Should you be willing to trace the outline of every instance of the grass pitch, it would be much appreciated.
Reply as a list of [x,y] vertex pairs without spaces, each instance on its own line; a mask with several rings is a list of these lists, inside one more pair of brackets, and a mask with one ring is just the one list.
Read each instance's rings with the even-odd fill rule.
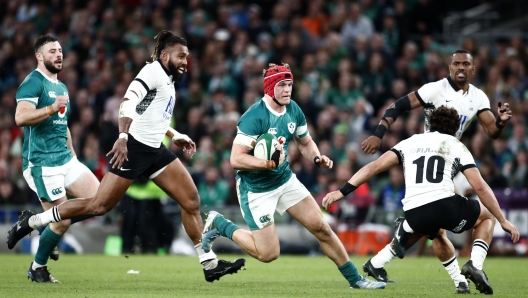
[[[116,257],[96,255],[62,255],[58,262],[49,261],[50,272],[63,284],[43,284],[31,283],[25,276],[33,257],[26,255],[0,255],[0,297],[163,297],[332,297],[440,297],[453,296],[455,287],[447,273],[437,259],[428,257],[418,258],[409,257],[402,260],[395,259],[386,267],[390,277],[397,281],[383,290],[356,290],[350,288],[333,263],[324,256],[311,257],[299,256],[282,256],[271,264],[264,264],[246,256],[246,269],[234,275],[229,275],[213,283],[206,282],[196,257],[173,256],[143,256],[135,255]],[[522,297],[526,295],[527,289],[528,258],[488,258],[485,263],[485,268],[496,297]],[[362,274],[361,266],[368,258],[354,257],[352,259]],[[470,284],[472,295],[482,295]],[[130,269],[141,271],[136,275],[126,273]],[[224,255],[223,259],[232,260],[238,256]],[[466,262],[465,258],[459,260],[460,267]]]

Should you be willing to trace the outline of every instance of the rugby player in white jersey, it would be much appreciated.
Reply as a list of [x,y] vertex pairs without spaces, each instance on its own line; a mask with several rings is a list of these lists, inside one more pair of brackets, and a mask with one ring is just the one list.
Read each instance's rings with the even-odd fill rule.
[[[424,106],[425,118],[425,131],[429,131],[429,116],[432,110],[440,106],[452,107],[457,111],[460,121],[460,125],[454,137],[459,139],[472,121],[477,118],[487,135],[493,138],[498,138],[507,121],[513,116],[508,104],[499,105],[497,119],[491,111],[489,99],[483,91],[470,84],[471,79],[475,71],[471,54],[466,50],[458,50],[453,54],[449,68],[450,76],[439,81],[426,84],[418,90],[399,99],[387,109],[374,134],[362,143],[362,148],[366,153],[373,154],[378,150],[384,134],[402,113]],[[378,280],[388,282],[393,282],[388,277],[384,266],[397,256],[403,258],[403,251],[398,255],[389,244],[363,265],[364,271]],[[433,239],[433,245],[437,248],[434,250],[450,253],[450,243],[445,235]],[[408,242],[408,248],[419,240],[420,236],[415,234]],[[403,218],[396,219],[396,225],[403,223]],[[489,222],[491,229],[494,223]]]
[[185,73],[189,54],[186,40],[164,30],[156,35],[157,41],[152,57],[153,62],[145,65],[129,86],[120,107],[119,116],[119,137],[112,149],[107,155],[113,155],[110,161],[112,168],[104,177],[95,196],[90,199],[73,199],[39,214],[28,211],[21,216],[16,224],[19,228],[13,233],[9,234],[10,241],[15,243],[34,229],[47,224],[84,215],[98,216],[107,213],[118,203],[128,188],[140,174],[148,177],[172,198],[180,204],[182,211],[182,219],[185,230],[194,244],[204,271],[205,279],[210,282],[217,280],[226,274],[236,273],[245,263],[245,259],[239,259],[232,263],[217,259],[213,251],[205,253],[200,243],[203,226],[200,210],[200,198],[189,173],[175,155],[161,143],[166,134],[191,157],[196,151],[195,143],[186,135],[181,134],[169,126],[171,121],[176,98],[174,83],[181,82]]
[[[375,161],[370,163],[358,171],[340,190],[327,194],[323,200],[323,207],[327,208],[334,202],[340,200],[375,175],[398,165],[403,165],[406,189],[405,197],[402,201],[405,218],[397,228],[393,247],[398,252],[404,251],[411,233],[417,233],[430,239],[443,238],[446,230],[458,233],[474,228],[473,236],[474,242],[471,260],[466,263],[460,271],[452,244],[448,241],[451,247],[450,255],[438,250],[438,246],[433,245],[435,252],[455,283],[457,293],[469,293],[470,289],[464,275],[473,281],[481,293],[494,294],[484,272],[474,267],[482,266],[486,255],[485,251],[491,243],[495,218],[499,222],[503,230],[511,234],[511,238],[514,243],[519,240],[519,231],[504,216],[492,191],[481,176],[469,151],[455,136],[460,126],[460,119],[455,109],[442,106],[429,113],[429,131],[423,134],[417,134],[399,143]],[[453,179],[458,172],[462,172],[482,202],[456,195]]]

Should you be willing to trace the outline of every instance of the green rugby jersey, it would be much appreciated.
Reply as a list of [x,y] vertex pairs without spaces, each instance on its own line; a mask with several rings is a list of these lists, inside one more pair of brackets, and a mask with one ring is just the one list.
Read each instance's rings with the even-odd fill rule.
[[[289,142],[294,138],[301,138],[308,135],[306,120],[302,111],[298,105],[292,100],[289,105],[285,105],[286,109],[282,114],[275,111],[263,99],[250,107],[241,117],[237,125],[237,143],[242,143],[246,146],[253,148],[252,142],[257,140],[259,136],[265,133],[269,133],[273,134],[279,139],[283,139],[283,144],[286,160],[280,167],[274,170],[247,171],[239,170],[237,173],[237,179],[241,178],[241,182],[246,184],[250,192],[266,192],[271,191],[279,187],[285,183],[291,178],[292,174],[287,157]],[[253,154],[251,150],[250,154]]]
[[[66,164],[74,156],[67,146],[67,122],[70,111],[70,105],[69,101],[64,113],[58,112],[52,116],[40,123],[32,126],[24,126],[24,140],[22,153],[23,157],[23,170],[33,166],[48,167],[60,166]],[[68,96],[68,91],[66,86],[62,82],[52,79],[37,69],[29,74],[18,88],[16,95],[16,102],[25,101],[32,103],[38,109],[45,107],[54,103],[57,96],[64,95]]]

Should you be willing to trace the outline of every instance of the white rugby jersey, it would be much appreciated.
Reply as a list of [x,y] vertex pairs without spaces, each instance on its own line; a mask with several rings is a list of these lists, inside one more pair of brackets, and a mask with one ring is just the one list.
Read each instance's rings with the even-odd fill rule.
[[390,150],[397,154],[400,162],[403,166],[406,190],[404,199],[402,201],[404,211],[408,210],[442,199],[455,195],[453,178],[459,172],[476,166],[473,157],[464,144],[454,137],[446,134],[442,134],[438,132],[427,132],[423,134],[416,134],[409,138],[400,142]]
[[146,90],[146,95],[135,108],[136,113],[130,127],[129,132],[135,139],[144,144],[158,149],[170,125],[173,112],[175,106],[176,96],[174,84],[172,77],[167,69],[163,67],[158,60],[144,66],[136,77],[135,80],[140,82]]
[[459,115],[461,123],[458,131],[455,136],[459,140],[463,133],[476,116],[482,112],[490,109],[490,102],[486,94],[481,90],[470,84],[466,93],[455,84],[449,76],[441,80],[423,85],[415,94],[425,110],[425,131],[429,131],[429,115],[433,109],[443,106],[456,109]]

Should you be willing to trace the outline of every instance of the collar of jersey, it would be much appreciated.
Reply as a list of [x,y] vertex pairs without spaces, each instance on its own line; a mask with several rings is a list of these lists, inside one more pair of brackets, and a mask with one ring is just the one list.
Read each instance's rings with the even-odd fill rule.
[[172,78],[173,79],[171,74],[168,69],[164,67],[164,66],[159,59],[155,60],[160,64],[161,67],[167,75],[171,80],[172,81],[173,81]]
[[[461,90],[455,83],[451,78],[452,77],[448,76],[447,79],[449,83],[454,90],[454,91],[459,92],[457,91],[461,91]],[[468,89],[466,93],[467,94],[468,94],[470,85],[468,85]]]
[[285,114],[287,110],[285,106],[285,108],[284,111],[279,113],[280,112],[276,112],[272,107],[271,108],[265,99],[265,97],[263,97],[262,100],[264,103],[266,107],[270,112],[276,116],[280,117],[281,116]]
[[36,71],[37,71],[41,74],[48,80],[53,83],[57,84],[60,82],[57,80],[55,80],[51,78],[39,69],[37,67]]

